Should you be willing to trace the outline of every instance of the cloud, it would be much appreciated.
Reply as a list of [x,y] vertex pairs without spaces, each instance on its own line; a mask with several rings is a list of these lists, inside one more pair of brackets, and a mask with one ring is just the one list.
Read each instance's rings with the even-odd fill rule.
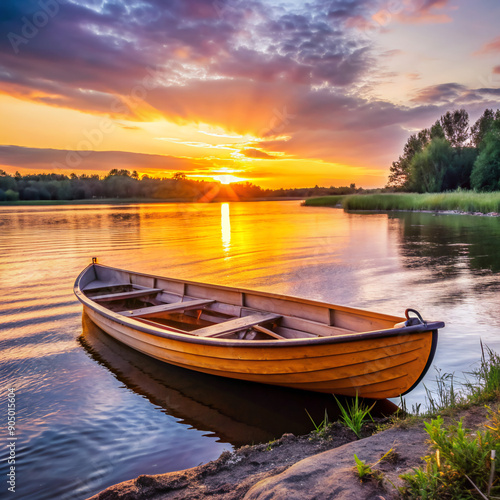
[[500,74],[500,64],[499,66],[495,66],[493,69],[493,73],[496,74]]
[[276,157],[269,154],[261,150],[257,149],[244,149],[246,150],[241,150],[241,154],[242,154],[247,157],[253,158],[266,159],[275,159]]
[[[233,79],[264,83],[283,82],[290,84],[348,86],[366,74],[373,62],[366,44],[358,41],[343,28],[328,21],[328,14],[321,12],[322,2],[313,3],[311,9],[286,10],[256,1],[231,0],[230,6],[207,0],[193,0],[165,2],[154,0],[119,2],[68,1],[60,4],[55,0],[46,0],[57,5],[57,14],[48,18],[47,24],[38,28],[32,24],[41,9],[38,2],[3,2],[0,6],[0,18],[4,19],[3,29],[9,36],[0,38],[0,91],[28,100],[90,112],[107,113],[137,120],[150,118],[150,112],[145,118],[141,115],[147,102],[150,89],[189,85],[191,81],[222,79]],[[363,9],[366,2],[330,1],[336,19],[343,19]]]
[[[394,18],[401,23],[415,24],[450,23],[452,19],[444,10],[454,8],[450,6],[450,0],[408,0],[405,2],[399,2],[395,5],[399,6],[394,11]],[[394,5],[394,2],[389,2],[389,13],[392,11],[390,5]]]
[[114,168],[134,170],[179,171],[189,171],[196,170],[202,167],[208,168],[212,166],[211,162],[205,160],[181,158],[169,156],[143,154],[118,151],[77,151],[31,148],[15,146],[0,146],[0,165],[4,168],[21,168],[30,170],[48,172],[61,171],[65,173],[76,171],[107,171]]
[[435,104],[448,103],[452,102],[465,93],[468,92],[468,88],[462,84],[454,83],[448,83],[444,84],[440,84],[426,87],[418,91],[416,96],[411,101],[423,104]]
[[495,54],[500,53],[500,36],[498,37],[497,37],[491,41],[483,45],[479,50],[474,53],[474,55],[480,55]]
[[[482,88],[477,90],[480,93],[486,95],[492,95],[499,96],[500,98],[500,88]],[[496,101],[497,103],[499,102],[497,101]]]

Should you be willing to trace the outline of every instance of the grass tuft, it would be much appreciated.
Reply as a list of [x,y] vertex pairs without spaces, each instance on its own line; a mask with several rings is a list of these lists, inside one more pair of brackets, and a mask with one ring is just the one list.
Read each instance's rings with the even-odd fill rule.
[[330,425],[328,417],[327,410],[325,409],[324,419],[318,424],[316,424],[316,423],[306,408],[305,410],[314,427],[313,433],[315,434],[317,438],[325,438],[327,434],[330,427]]
[[385,477],[382,471],[373,468],[381,462],[386,461],[397,460],[398,456],[392,447],[391,449],[382,456],[378,461],[373,464],[368,464],[364,461],[360,460],[356,454],[354,454],[355,466],[357,474],[361,481],[365,481],[369,479],[374,480],[380,484],[378,485],[382,485],[383,481],[386,480],[394,487],[395,487],[393,483]]
[[500,356],[487,346],[484,346],[481,340],[481,350],[482,354],[480,363],[478,368],[469,373],[474,377],[475,381],[466,381],[465,386],[469,396],[467,397],[475,404],[480,404],[491,400],[500,396]]
[[345,407],[341,404],[335,396],[334,396],[341,413],[341,422],[355,433],[358,438],[361,438],[362,425],[368,421],[367,416],[373,421],[370,412],[372,410],[376,403],[375,403],[369,408],[358,400],[358,396],[357,394],[350,406],[348,402]]

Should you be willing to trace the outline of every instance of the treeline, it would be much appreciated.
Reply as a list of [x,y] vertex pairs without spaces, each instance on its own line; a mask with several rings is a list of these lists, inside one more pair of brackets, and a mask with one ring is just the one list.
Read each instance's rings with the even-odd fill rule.
[[46,174],[32,174],[22,175],[17,172],[12,176],[0,169],[0,201],[12,202],[17,201],[60,200],[79,200],[112,198],[125,199],[147,199],[197,201],[256,199],[268,197],[299,197],[318,196],[328,194],[351,194],[363,191],[352,184],[348,187],[312,188],[282,189],[272,190],[262,188],[249,182],[234,183],[227,186],[216,182],[201,181],[189,179],[181,172],[176,173],[170,178],[154,178],[147,175],[140,177],[136,171],[114,169],[104,176],[83,174],[79,176],[73,173],[69,176],[54,173]]
[[481,191],[493,191],[500,190],[500,110],[485,109],[483,115],[470,127],[468,113],[463,109],[452,112],[447,112],[429,128],[422,130],[417,134],[411,135],[404,147],[403,154],[390,168],[388,187],[399,191],[418,192],[439,192],[453,190],[460,188]]
[[131,173],[127,170],[112,169],[107,175],[102,178],[98,175],[80,175],[72,174],[68,176],[60,174],[32,174],[22,175],[17,172],[13,177],[0,170],[0,201],[59,200],[75,200],[113,198],[139,198],[166,199],[170,198],[193,199],[200,197],[211,189],[211,183],[189,180],[182,178],[169,178],[157,179],[144,176],[141,180],[136,171]]

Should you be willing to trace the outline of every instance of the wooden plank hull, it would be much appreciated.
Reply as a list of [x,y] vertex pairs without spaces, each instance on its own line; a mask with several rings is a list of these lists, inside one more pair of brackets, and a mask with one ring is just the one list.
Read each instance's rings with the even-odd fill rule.
[[[171,364],[210,374],[250,381],[312,391],[378,399],[396,397],[411,390],[424,375],[431,363],[437,345],[437,327],[445,326],[440,322],[418,327],[394,328],[327,337],[276,339],[262,341],[209,338],[199,338],[195,335],[176,331],[165,331],[132,318],[124,318],[93,302],[82,293],[77,281],[75,291],[80,290],[77,296],[83,303],[85,311],[94,323],[117,340],[145,354]],[[287,302],[286,298],[258,292],[245,292],[257,296],[253,303],[258,302],[262,309],[276,313],[284,311],[280,301]],[[304,316],[311,316],[311,309],[328,309],[321,314],[330,317],[345,314],[353,314],[356,310],[314,302],[307,300]],[[385,324],[386,320],[394,325],[398,317],[389,318],[372,313],[374,322]],[[199,290],[198,297],[203,298],[210,290],[210,284]],[[358,321],[367,323],[367,311],[360,311]],[[214,287],[220,297],[222,287]],[[294,305],[299,299],[290,299]]]

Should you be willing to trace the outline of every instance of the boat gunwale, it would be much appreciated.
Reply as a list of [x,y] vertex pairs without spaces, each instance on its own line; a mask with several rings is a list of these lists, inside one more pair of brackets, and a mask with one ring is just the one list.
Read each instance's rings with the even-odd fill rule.
[[[74,286],[74,293],[80,302],[102,316],[114,322],[149,335],[176,341],[215,346],[255,348],[273,348],[297,346],[316,346],[397,336],[401,335],[405,336],[418,333],[432,332],[433,337],[437,336],[437,330],[444,327],[444,323],[437,321],[411,326],[341,335],[303,338],[259,340],[212,338],[208,337],[200,337],[193,333],[172,330],[168,330],[143,323],[134,318],[123,316],[100,305],[85,295],[80,285],[81,280],[95,265],[128,274],[154,278],[165,279],[179,283],[244,293],[259,295],[268,298],[296,302],[357,314],[363,316],[374,316],[371,311],[343,306],[290,296],[226,286],[208,284],[135,272],[100,264],[90,263],[76,278]],[[402,318],[380,313],[375,313],[379,318],[398,321]]]

